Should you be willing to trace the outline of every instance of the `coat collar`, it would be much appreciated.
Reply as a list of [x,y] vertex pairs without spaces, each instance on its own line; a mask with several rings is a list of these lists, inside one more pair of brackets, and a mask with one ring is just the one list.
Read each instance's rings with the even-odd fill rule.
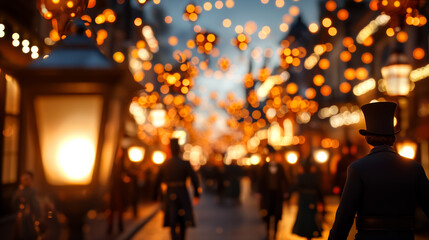
[[384,145],[378,145],[380,146],[375,146],[370,152],[370,154],[381,152],[392,152],[396,153],[396,152],[393,148],[392,146]]

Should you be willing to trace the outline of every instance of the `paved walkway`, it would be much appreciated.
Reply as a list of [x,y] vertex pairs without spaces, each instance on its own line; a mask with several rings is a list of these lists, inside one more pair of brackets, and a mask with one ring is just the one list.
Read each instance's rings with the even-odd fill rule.
[[[248,179],[243,179],[242,184],[242,193],[241,195],[242,205],[235,206],[231,203],[226,202],[222,205],[217,204],[214,196],[210,194],[203,194],[199,204],[195,208],[195,213],[198,227],[189,229],[187,235],[187,240],[260,240],[264,239],[265,233],[265,228],[258,212],[258,200],[254,195],[250,193],[250,183]],[[283,219],[280,223],[277,240],[306,240],[291,233],[297,211],[297,198],[296,193],[291,199],[288,205],[285,202]],[[163,215],[161,211],[131,239],[138,240],[170,240],[169,233],[169,228],[162,228]],[[314,239],[324,240],[328,238],[329,231],[332,225],[338,202],[338,197],[326,197],[327,209],[327,213],[323,227],[323,237]],[[349,240],[352,240],[356,231],[353,227],[349,236]],[[416,240],[429,240],[429,237],[416,236]]]
[[[265,236],[265,227],[259,215],[258,208],[258,200],[255,195],[250,193],[250,183],[248,179],[243,179],[242,184],[242,193],[241,195],[242,205],[236,206],[232,203],[227,201],[222,205],[217,204],[214,196],[206,194],[202,196],[200,202],[195,208],[195,213],[198,227],[189,229],[187,239],[192,240],[237,240],[241,239],[246,240],[262,240]],[[169,233],[169,229],[162,227],[163,214],[160,212],[134,236],[134,240],[144,239],[145,240],[170,240]],[[300,240],[304,239],[290,233],[293,226],[297,210],[296,203],[296,197],[293,197],[290,202],[290,206],[285,204],[285,209],[283,219],[280,223],[278,237],[277,239]],[[336,202],[328,205],[328,214],[327,219],[332,219],[336,206]],[[323,235],[326,240],[330,227],[331,221],[327,221]]]

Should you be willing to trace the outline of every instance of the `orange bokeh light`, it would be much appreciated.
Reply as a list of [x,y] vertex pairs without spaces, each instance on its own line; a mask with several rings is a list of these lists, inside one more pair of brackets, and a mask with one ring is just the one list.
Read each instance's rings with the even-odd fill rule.
[[351,60],[351,56],[352,57],[350,52],[346,51],[343,51],[342,53],[341,51],[340,58],[343,62],[347,62]]
[[344,82],[340,84],[339,88],[342,93],[346,93],[350,92],[351,88],[351,87],[350,83],[346,82]]
[[322,86],[324,84],[325,80],[325,79],[322,75],[318,74],[317,76],[316,74],[313,78],[313,81],[314,85],[318,86]]
[[356,78],[356,73],[354,69],[353,68],[349,68],[345,70],[344,75],[345,79],[350,80],[352,80]]
[[324,58],[325,59],[321,59],[319,62],[319,65],[320,69],[325,70],[329,68],[330,66],[330,61],[328,59]]
[[332,90],[330,86],[326,85],[322,86],[324,87],[321,87],[320,91],[323,96],[329,96],[331,94]]
[[423,59],[425,57],[425,53],[424,49],[420,48],[417,48],[413,50],[413,55],[414,59],[419,60]]

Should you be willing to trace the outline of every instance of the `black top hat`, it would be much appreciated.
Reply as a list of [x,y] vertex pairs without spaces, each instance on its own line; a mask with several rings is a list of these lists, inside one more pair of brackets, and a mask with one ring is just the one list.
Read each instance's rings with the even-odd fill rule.
[[376,102],[363,105],[361,108],[363,112],[365,118],[366,126],[366,130],[362,129],[358,131],[362,135],[373,135],[390,136],[395,134],[400,131],[395,132],[394,127],[394,116],[397,104],[392,102]]

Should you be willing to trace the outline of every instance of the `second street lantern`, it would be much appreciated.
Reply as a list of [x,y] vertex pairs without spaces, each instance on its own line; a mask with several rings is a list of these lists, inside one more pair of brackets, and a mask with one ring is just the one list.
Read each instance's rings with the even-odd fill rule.
[[53,49],[48,58],[35,61],[23,70],[17,73],[22,89],[23,97],[23,127],[22,136],[25,140],[23,157],[34,164],[36,170],[35,175],[44,191],[50,193],[67,217],[69,224],[70,239],[81,239],[83,218],[94,200],[101,196],[102,191],[107,189],[113,165],[117,152],[128,104],[131,99],[132,88],[137,88],[131,76],[125,77],[125,71],[117,67],[100,52],[93,40],[85,36],[86,26],[83,21],[77,20],[71,26],[72,34],[61,42]]

